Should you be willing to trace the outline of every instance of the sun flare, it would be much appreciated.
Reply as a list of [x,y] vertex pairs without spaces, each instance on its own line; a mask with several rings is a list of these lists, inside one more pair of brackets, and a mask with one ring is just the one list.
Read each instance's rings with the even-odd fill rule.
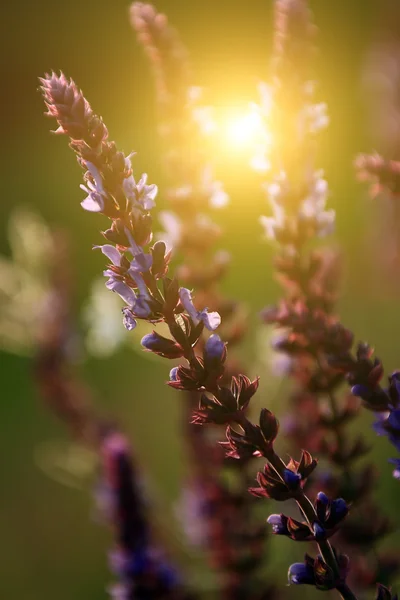
[[263,120],[260,114],[254,111],[249,111],[246,113],[230,115],[227,119],[226,126],[226,136],[228,141],[235,145],[249,147],[256,144],[265,126],[264,125]]
[[269,169],[269,162],[268,157],[273,139],[266,120],[263,114],[259,111],[255,105],[250,106],[227,109],[220,119],[219,125],[220,141],[226,149],[231,153],[242,155],[244,159],[254,170],[263,172]]

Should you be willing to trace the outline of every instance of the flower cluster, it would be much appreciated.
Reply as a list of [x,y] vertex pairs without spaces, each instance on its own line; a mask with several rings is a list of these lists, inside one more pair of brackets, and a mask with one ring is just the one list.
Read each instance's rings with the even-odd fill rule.
[[300,522],[282,514],[278,515],[271,515],[268,519],[268,523],[272,525],[273,530],[275,534],[287,536],[296,541],[303,541],[327,539],[335,533],[339,525],[348,513],[348,507],[346,503],[342,498],[331,500],[321,491],[317,496],[315,503],[315,511],[319,519],[313,523],[311,528],[307,522]]

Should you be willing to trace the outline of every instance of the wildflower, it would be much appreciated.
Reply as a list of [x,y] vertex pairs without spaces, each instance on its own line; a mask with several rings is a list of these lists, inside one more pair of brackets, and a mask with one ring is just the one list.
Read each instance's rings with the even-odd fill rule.
[[[130,176],[124,179],[123,186],[124,193],[133,206],[140,206],[144,211],[151,210],[155,205],[155,198],[158,192],[158,188],[156,184],[147,185],[147,174],[143,174],[137,184],[132,173]],[[131,164],[128,156],[126,159],[128,168],[131,169]]]
[[201,311],[197,311],[193,304],[190,290],[186,288],[180,288],[179,292],[179,296],[182,304],[185,309],[193,321],[195,325],[202,321],[207,329],[212,331],[216,329],[220,325],[221,321],[221,316],[216,312],[208,313],[208,309],[206,308]]
[[92,181],[87,179],[87,186],[81,184],[79,187],[89,195],[81,202],[81,206],[86,210],[90,212],[103,212],[105,207],[104,199],[107,195],[104,189],[101,175],[95,165],[88,161],[87,160],[86,165],[88,169],[87,174],[91,175]]
[[315,586],[317,589],[326,591],[339,587],[346,576],[348,569],[348,559],[343,555],[336,556],[339,569],[339,573],[336,577],[330,566],[326,563],[320,554],[314,559],[306,553],[304,563],[295,563],[290,566],[288,573],[289,584],[300,585],[306,584]]
[[226,354],[226,345],[217,334],[212,334],[208,339],[205,345],[204,351],[203,353],[205,364],[212,364],[216,362],[220,363],[224,361]]
[[184,353],[182,347],[174,341],[170,339],[164,337],[157,333],[158,332],[153,331],[152,333],[148,334],[141,339],[141,344],[146,350],[151,351],[159,355],[169,359],[178,358],[182,357]]
[[249,492],[258,497],[266,497],[281,501],[289,499],[295,496],[298,491],[303,487],[308,477],[316,467],[317,463],[308,452],[303,450],[302,457],[300,462],[294,461],[292,458],[283,470],[282,476],[277,473],[268,463],[264,466],[264,470],[256,475],[259,488],[250,488]]
[[272,525],[272,530],[275,535],[284,535],[296,541],[308,541],[316,539],[309,525],[295,520],[282,514],[271,514],[267,520],[268,524]]
[[123,324],[125,328],[129,331],[131,331],[136,328],[137,322],[132,311],[132,310],[127,307],[122,308],[123,318]]
[[390,410],[389,414],[382,419],[377,420],[374,425],[374,429],[378,435],[386,435],[391,443],[400,451],[400,408]]
[[301,584],[306,584],[315,585],[314,567],[309,560],[304,563],[295,563],[290,566],[288,573],[288,580],[290,584],[300,585]]

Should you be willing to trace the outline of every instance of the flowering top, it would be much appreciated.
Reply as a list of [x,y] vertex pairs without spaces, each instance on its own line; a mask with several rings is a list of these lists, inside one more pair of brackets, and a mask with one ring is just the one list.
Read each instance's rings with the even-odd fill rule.
[[313,177],[304,187],[300,193],[290,185],[286,173],[282,172],[276,179],[274,183],[265,186],[273,213],[272,217],[261,216],[260,220],[267,238],[275,240],[284,247],[293,252],[306,241],[315,237],[324,237],[333,232],[335,215],[334,210],[326,210],[326,204],[328,192],[327,182],[323,177],[321,172],[316,172]]
[[[135,328],[137,319],[145,319],[155,322],[162,320],[163,315],[187,310],[195,325],[201,321],[212,331],[221,323],[218,313],[208,313],[206,309],[197,311],[192,302],[189,290],[183,288],[179,290],[176,283],[166,279],[170,257],[163,242],[158,242],[150,248],[146,248],[152,240],[152,219],[149,211],[154,207],[157,188],[155,184],[148,185],[146,173],[137,182],[132,172],[131,155],[127,156],[116,150],[115,144],[108,141],[108,132],[100,117],[95,114],[77,86],[63,75],[53,73],[41,79],[43,92],[50,116],[55,117],[60,125],[56,132],[70,135],[71,146],[77,154],[80,164],[86,171],[84,177],[86,184],[81,186],[88,196],[81,203],[85,211],[102,213],[111,219],[111,227],[102,233],[109,243],[97,247],[111,262],[103,274],[108,278],[106,286],[120,296],[126,304],[123,310],[123,323],[128,330]],[[163,290],[157,284],[163,280]]]

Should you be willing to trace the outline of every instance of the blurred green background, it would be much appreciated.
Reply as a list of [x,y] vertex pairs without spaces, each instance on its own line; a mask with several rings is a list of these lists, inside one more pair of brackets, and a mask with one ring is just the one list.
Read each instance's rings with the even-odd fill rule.
[[[79,206],[81,173],[65,139],[48,134],[55,124],[45,118],[37,77],[54,68],[73,77],[108,126],[111,136],[125,152],[138,151],[134,164],[137,175],[144,170],[161,186],[157,208],[163,207],[163,177],[156,131],[153,83],[145,58],[129,27],[126,0],[50,2],[7,2],[2,10],[1,63],[2,199],[0,205],[0,252],[6,255],[11,253],[6,234],[8,217],[17,205],[26,205],[38,211],[49,224],[64,227],[70,237],[75,284],[77,316],[94,278],[102,271],[104,258],[90,250],[100,240],[99,229],[105,227],[101,218],[84,213]],[[44,447],[61,448],[67,437],[63,427],[42,407],[31,379],[32,360],[1,351],[0,356],[1,400],[0,409],[0,451],[2,471],[0,502],[0,598],[24,600],[86,600],[106,598],[105,585],[113,579],[106,566],[106,551],[112,539],[106,529],[95,522],[90,487],[62,485],[43,471],[36,458]],[[370,233],[378,207],[367,198],[365,189],[355,182],[352,162],[356,152],[372,150],[366,121],[365,94],[360,84],[361,69],[385,4],[382,0],[357,1],[339,0],[332,2],[311,2],[320,31],[318,65],[321,96],[328,104],[332,124],[323,138],[319,164],[324,167],[331,187],[331,206],[337,210],[337,232],[334,242],[343,252],[342,294],[339,307],[343,322],[355,330],[356,338],[371,341],[389,371],[399,365],[399,295],[378,272],[373,257],[380,249],[371,247]],[[143,464],[149,493],[155,498],[154,510],[176,553],[189,565],[195,559],[182,543],[182,535],[173,513],[185,467],[179,430],[181,397],[164,386],[169,364],[149,361],[126,347],[107,359],[89,359],[78,371],[97,391],[99,404],[122,421]],[[166,12],[190,50],[197,84],[210,88],[210,100],[220,107],[257,99],[256,82],[267,77],[272,34],[272,0],[251,0],[247,2],[199,0],[159,0],[157,8]],[[232,269],[223,286],[228,294],[246,303],[252,312],[251,329],[242,353],[253,374],[258,310],[278,297],[278,288],[272,277],[272,248],[262,243],[258,217],[266,207],[259,184],[238,153],[216,156],[218,178],[224,179],[231,198],[230,208],[215,215],[225,232],[220,245],[233,253]],[[374,444],[373,457],[383,473],[377,497],[396,520],[400,490],[385,459],[394,454],[387,441],[370,434],[371,415],[364,414],[358,425]],[[274,539],[274,552],[283,555],[278,572],[278,583],[285,586],[288,557],[300,559],[302,547]],[[277,407],[273,380],[267,381],[258,404]],[[392,271],[392,280],[398,280],[399,272]],[[396,534],[387,543],[396,543]],[[293,598],[300,590],[289,591]]]

